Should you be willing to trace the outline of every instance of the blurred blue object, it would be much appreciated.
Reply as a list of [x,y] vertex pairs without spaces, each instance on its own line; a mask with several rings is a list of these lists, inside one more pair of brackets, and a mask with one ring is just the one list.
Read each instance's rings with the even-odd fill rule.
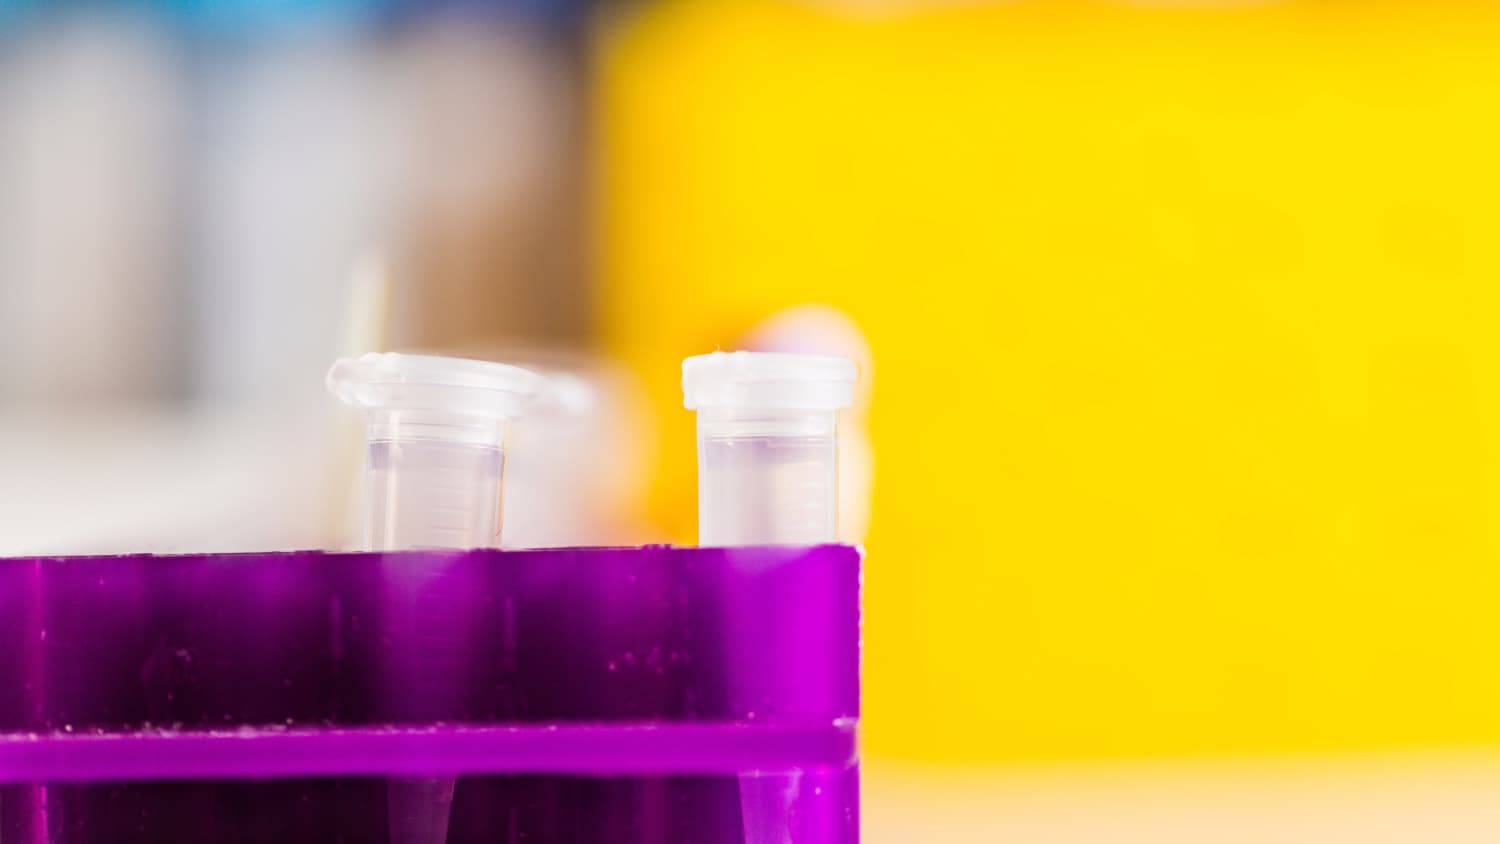
[[233,32],[312,23],[336,24],[357,22],[376,15],[393,4],[390,0],[163,0],[162,7],[179,21],[211,30]]
[[0,32],[9,24],[21,18],[25,13],[40,5],[36,0],[0,0]]
[[433,11],[457,11],[469,13],[503,15],[561,25],[567,25],[579,22],[590,8],[599,4],[594,0],[393,0],[393,5],[404,11],[422,13]]
[[594,3],[589,0],[50,0],[0,0],[0,28],[39,16],[73,12],[151,11],[161,13],[175,22],[218,33],[251,33],[272,29],[303,26],[350,25],[390,17],[402,17],[452,11],[480,15],[492,15],[568,28],[578,23]]

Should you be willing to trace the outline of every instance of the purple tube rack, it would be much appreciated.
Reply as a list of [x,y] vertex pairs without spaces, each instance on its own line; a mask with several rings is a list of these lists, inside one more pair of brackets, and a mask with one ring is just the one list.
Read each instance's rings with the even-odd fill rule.
[[804,844],[857,842],[860,552],[845,546],[720,549],[672,548],[45,558],[0,560],[0,839],[7,842],[328,841],[403,843],[389,783],[449,777],[446,842],[694,842],[747,844],[741,779],[772,783],[775,837]]

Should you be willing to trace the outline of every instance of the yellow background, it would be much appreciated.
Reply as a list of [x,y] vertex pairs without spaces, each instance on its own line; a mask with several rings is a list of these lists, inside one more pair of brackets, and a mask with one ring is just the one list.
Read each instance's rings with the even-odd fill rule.
[[644,373],[663,421],[656,512],[681,541],[693,539],[693,434],[675,382],[682,355],[716,347],[779,307],[812,300],[837,304],[863,324],[875,351],[877,485],[867,571],[866,728],[871,755],[936,761],[1178,755],[1472,744],[1500,739],[1500,498],[1500,18],[1480,4],[1283,2],[1229,8],[1038,2],[855,13],[813,3],[708,0],[643,6],[607,27],[598,59],[603,319],[610,347]]

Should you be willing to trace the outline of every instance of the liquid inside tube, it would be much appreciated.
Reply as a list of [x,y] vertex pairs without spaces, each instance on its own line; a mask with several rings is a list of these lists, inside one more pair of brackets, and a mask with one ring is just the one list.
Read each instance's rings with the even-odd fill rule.
[[489,547],[499,543],[504,451],[501,447],[418,439],[374,440],[368,446],[367,504],[364,543],[365,550]]
[[699,437],[699,470],[700,544],[722,546],[761,544],[815,544],[833,541],[837,535],[837,445],[834,436],[789,436],[717,437]]

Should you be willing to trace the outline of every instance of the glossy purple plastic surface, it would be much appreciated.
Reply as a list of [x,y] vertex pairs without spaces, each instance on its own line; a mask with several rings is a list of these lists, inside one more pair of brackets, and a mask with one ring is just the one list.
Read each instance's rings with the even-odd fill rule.
[[[437,838],[445,841],[741,842],[771,814],[776,838],[815,843],[857,841],[860,554],[850,547],[641,549],[98,557],[0,560],[0,841],[434,841],[406,820],[432,783],[447,821]],[[745,797],[771,793],[771,811]]]

